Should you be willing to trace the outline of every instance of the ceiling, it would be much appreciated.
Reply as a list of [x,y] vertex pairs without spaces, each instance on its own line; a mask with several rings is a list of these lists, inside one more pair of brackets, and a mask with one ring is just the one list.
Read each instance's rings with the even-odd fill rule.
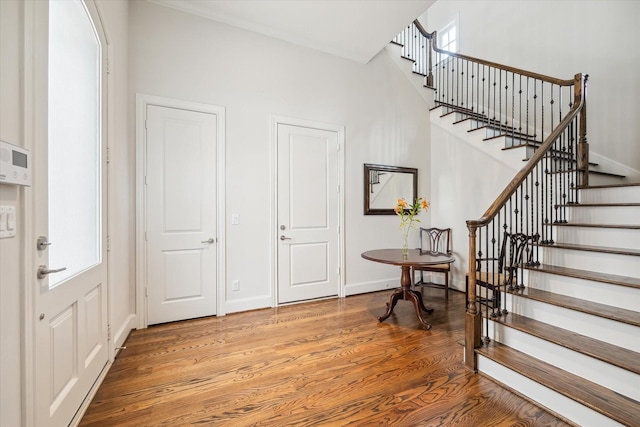
[[148,0],[148,1],[234,26],[363,63],[367,63],[392,39],[407,25],[423,13],[435,0]]

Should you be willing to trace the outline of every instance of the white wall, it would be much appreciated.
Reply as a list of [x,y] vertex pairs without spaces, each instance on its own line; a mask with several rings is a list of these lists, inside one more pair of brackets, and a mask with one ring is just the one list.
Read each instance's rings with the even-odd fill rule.
[[[110,193],[113,203],[109,206],[112,247],[110,258],[110,318],[114,332],[123,331],[121,340],[126,337],[134,310],[133,249],[133,239],[134,197],[131,186],[133,178],[129,176],[134,163],[133,146],[128,142],[127,125],[128,116],[127,93],[127,24],[128,0],[98,0],[98,5],[112,49],[112,70],[110,75],[109,108],[109,144],[112,148],[112,164],[118,168],[118,172],[110,177]],[[16,237],[0,240],[0,378],[0,426],[20,426],[26,423],[24,391],[22,387],[25,355],[24,349],[26,333],[24,322],[25,310],[24,290],[33,284],[26,283],[22,272],[31,266],[25,266],[25,253],[35,249],[35,242],[27,241],[25,234],[25,210],[39,208],[25,205],[25,194],[33,189],[0,184],[0,204],[16,205],[17,209],[18,225]],[[26,2],[19,0],[1,0],[0,8],[0,139],[21,146],[25,146],[25,135],[30,130],[25,129],[25,90],[29,84],[26,79],[23,63],[25,52],[25,14]]]
[[420,18],[428,31],[439,30],[459,13],[459,48],[461,53],[555,77],[569,79],[579,72],[589,74],[588,93],[588,139],[591,151],[640,171],[640,145],[638,141],[640,122],[636,119],[640,112],[640,80],[638,74],[640,67],[640,27],[637,22],[640,15],[640,2],[621,0],[574,0],[552,1],[547,0],[525,1],[521,0],[501,1],[457,1],[439,0]]
[[[24,236],[24,188],[0,184],[0,205],[16,205],[18,217],[17,237],[0,240],[0,377],[0,426],[19,426],[21,422],[21,394],[20,379],[22,355],[21,351],[22,343],[21,334],[22,316],[21,271],[19,267],[22,261],[23,240],[19,236]],[[21,83],[22,83],[21,64],[22,60],[23,6],[19,0],[2,0],[0,7],[0,139],[23,147]]]
[[[377,163],[421,168],[419,192],[428,198],[428,108],[386,54],[381,54],[365,65],[318,52],[142,1],[131,1],[130,6],[130,104],[136,92],[226,107],[226,215],[229,220],[233,212],[240,215],[240,225],[226,225],[226,273],[226,307],[228,312],[263,307],[272,299],[272,276],[270,230],[273,201],[269,179],[271,175],[270,128],[271,114],[346,126],[345,158],[345,190],[346,284],[354,291],[384,284],[382,278],[399,282],[399,269],[364,261],[359,254],[367,249],[401,245],[397,219],[393,217],[363,216],[363,163]],[[230,281],[240,280],[240,291],[231,292]],[[130,135],[134,134],[134,124],[130,123]]]
[[[466,220],[480,218],[491,204],[524,164],[523,160],[524,154],[518,150],[501,150],[501,141],[486,142],[482,140],[486,136],[483,131],[467,132],[468,127],[465,123],[453,124],[454,119],[449,116],[442,119],[436,117],[440,110],[433,110],[431,126],[431,148],[432,200],[431,218],[434,226],[452,228],[452,247],[456,261],[452,266],[453,270],[449,285],[464,292],[466,274],[468,270],[468,255],[469,241]],[[436,276],[435,281],[443,281]]]

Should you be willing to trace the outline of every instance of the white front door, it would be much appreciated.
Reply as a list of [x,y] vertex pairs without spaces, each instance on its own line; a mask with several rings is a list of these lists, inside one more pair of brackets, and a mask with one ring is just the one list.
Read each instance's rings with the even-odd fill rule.
[[[33,227],[39,243],[29,242],[28,248],[34,251],[34,270],[38,270],[34,296],[34,347],[33,362],[35,426],[68,426],[108,362],[107,216],[106,157],[106,96],[105,53],[107,49],[93,2],[76,1],[41,3],[37,5],[38,16],[48,16],[48,89],[35,95],[48,97],[37,106],[36,123],[37,135],[34,139],[34,200]],[[48,125],[41,123],[42,116],[48,117]]]
[[277,196],[278,252],[277,256],[278,272],[278,303],[284,303],[338,295],[340,283],[340,220],[339,151],[339,133],[335,130],[277,123]]
[[216,279],[217,247],[216,224],[216,177],[217,119],[215,114],[152,105],[148,105],[146,113],[146,187],[147,319],[148,325],[207,316],[216,314]]

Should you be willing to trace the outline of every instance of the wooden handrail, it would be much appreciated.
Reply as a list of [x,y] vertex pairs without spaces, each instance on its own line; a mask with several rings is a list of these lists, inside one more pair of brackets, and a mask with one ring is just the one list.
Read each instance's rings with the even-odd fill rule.
[[418,20],[414,20],[414,24],[423,36],[432,40],[432,49],[437,52],[454,57],[507,71],[547,82],[561,86],[570,86],[575,83],[575,79],[570,79],[566,80],[544,75],[494,62],[440,49],[437,45],[437,31],[430,33],[427,32]]
[[[547,138],[525,165],[516,175],[503,191],[487,210],[479,220],[466,220],[467,225],[476,228],[486,225],[495,217],[498,212],[506,203],[516,190],[537,164],[546,154],[555,141],[574,118],[578,115],[584,104],[584,96],[582,96],[582,90],[578,90],[576,98],[573,107],[559,124]],[[580,73],[575,75],[573,82],[575,82],[577,88],[582,88],[582,82],[585,77]]]

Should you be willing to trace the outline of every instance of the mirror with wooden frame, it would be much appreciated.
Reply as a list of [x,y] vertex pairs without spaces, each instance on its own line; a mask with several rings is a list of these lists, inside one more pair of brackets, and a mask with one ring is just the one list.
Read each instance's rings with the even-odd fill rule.
[[418,169],[412,168],[382,165],[372,164],[364,164],[364,215],[395,215],[394,208],[399,198],[404,198],[410,205],[414,202],[417,196],[418,176]]

